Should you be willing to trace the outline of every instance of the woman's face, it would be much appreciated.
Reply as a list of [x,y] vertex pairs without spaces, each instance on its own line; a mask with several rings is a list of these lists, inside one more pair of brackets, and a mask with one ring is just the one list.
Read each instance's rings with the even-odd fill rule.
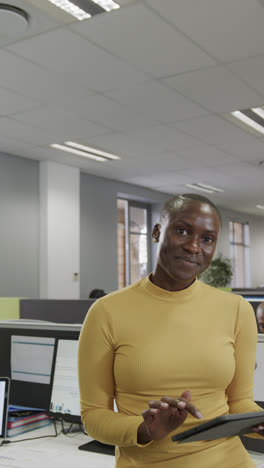
[[185,200],[182,206],[168,213],[161,226],[157,224],[154,228],[153,235],[159,242],[158,255],[157,264],[171,280],[190,283],[209,266],[215,251],[218,235],[221,227],[219,217],[214,208],[207,204],[191,200]]

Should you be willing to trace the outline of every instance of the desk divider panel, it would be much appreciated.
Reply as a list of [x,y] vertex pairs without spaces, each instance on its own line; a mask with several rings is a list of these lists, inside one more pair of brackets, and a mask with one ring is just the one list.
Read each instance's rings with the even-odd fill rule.
[[86,316],[88,310],[95,301],[95,299],[77,300],[34,299],[22,299],[20,302],[20,318],[22,319],[43,320],[58,323],[78,323],[82,324]]

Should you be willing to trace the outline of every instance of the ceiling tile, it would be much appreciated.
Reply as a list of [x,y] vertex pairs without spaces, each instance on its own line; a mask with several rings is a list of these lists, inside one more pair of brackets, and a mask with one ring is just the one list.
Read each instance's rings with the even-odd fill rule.
[[127,135],[128,141],[132,140],[143,143],[147,147],[151,146],[156,148],[161,152],[163,151],[172,152],[176,151],[180,153],[188,151],[193,152],[197,151],[197,149],[205,146],[199,141],[195,138],[191,137],[180,131],[174,128],[161,125],[156,125],[149,128],[143,128],[135,132],[131,132]]
[[160,161],[163,172],[165,167],[171,170],[186,168],[193,164],[197,165],[201,164],[212,165],[216,166],[225,162],[231,162],[238,159],[235,156],[226,154],[225,152],[208,145],[173,128],[169,128],[162,126],[154,126],[154,127],[127,134],[114,133],[82,140],[84,144],[93,144],[103,149],[111,151],[124,157],[125,158],[133,156],[135,163],[141,160],[151,164],[155,161]]
[[187,167],[192,167],[189,165],[193,164],[193,174],[195,174],[195,168],[203,166],[212,166],[217,167],[225,163],[229,164],[230,163],[237,160],[235,157],[224,152],[211,146],[205,144],[201,146],[197,145],[196,151],[177,151],[177,149],[173,151],[169,151],[166,153],[166,160],[165,164],[169,164],[171,169],[173,169],[172,162],[174,162],[175,170]]
[[241,190],[241,182],[244,181],[243,190],[247,190],[249,187],[247,181],[247,177],[249,182],[255,180],[256,185],[263,177],[264,169],[262,174],[257,167],[251,167],[248,163],[244,162],[232,162],[228,163],[222,163],[217,166],[217,172],[214,167],[206,166],[202,168],[196,169],[195,174],[191,169],[185,170],[180,171],[180,174],[187,176],[193,176],[198,181],[209,184],[214,185],[227,191],[234,190]]
[[203,108],[189,100],[173,90],[170,89],[157,82],[152,81],[148,81],[142,84],[134,85],[108,92],[105,94],[118,102],[129,106],[138,112],[145,115],[151,119],[155,116],[155,119],[161,122],[167,123],[185,119],[205,114],[206,112]]
[[84,135],[91,136],[106,133],[110,131],[101,126],[79,117],[75,112],[50,106],[33,111],[16,114],[15,118],[22,123],[32,125],[44,130],[47,134],[47,130],[51,136],[58,141],[50,141],[50,143],[59,143],[62,141],[78,138]]
[[100,48],[91,44],[85,39],[64,28],[39,35],[11,46],[7,48],[16,54],[44,67],[61,73],[74,82],[98,91],[102,91],[112,89],[129,84],[146,80],[146,76],[142,73],[135,70],[130,66],[109,54]]
[[[93,93],[84,87],[75,86],[73,82],[69,79],[68,75],[64,73],[47,70],[38,65],[33,64],[29,61],[4,50],[0,50],[0,61],[1,65],[0,82],[0,86],[13,90],[27,97],[30,97],[46,104],[57,102],[62,102],[66,103],[70,106],[77,96],[83,97]],[[19,80],[18,78],[19,71]]]
[[232,122],[228,121],[223,117],[218,116],[211,114],[213,115],[188,120],[181,122],[177,122],[175,126],[176,128],[181,130],[192,136],[197,138],[209,144],[218,145],[223,145],[227,148],[232,148],[232,145],[236,145],[239,144],[241,148],[243,145],[254,147],[255,143],[258,147],[260,139],[253,136],[246,131],[241,129]]
[[264,9],[257,0],[198,0],[146,0],[146,3],[157,11],[162,17],[167,19],[171,23],[175,25],[188,36],[198,43],[203,49],[213,56],[222,61],[232,61],[240,58],[257,55],[263,53],[263,35]]
[[65,110],[74,114],[76,121],[75,125],[78,126],[78,121],[83,119],[90,120],[111,129],[118,131],[127,131],[129,132],[137,129],[146,128],[154,125],[156,116],[152,115],[149,119],[144,115],[127,106],[119,104],[102,95],[97,94],[93,95],[83,96],[79,98],[74,102],[71,102],[71,106],[69,107],[67,102],[61,104],[61,109],[65,108]]
[[160,77],[168,75],[213,65],[215,62],[203,51],[180,33],[167,24],[158,16],[139,2],[136,4],[123,9],[121,8],[110,15],[99,15],[93,18],[93,21],[89,20],[72,25],[73,30],[89,38],[109,51],[130,62],[156,77]]
[[153,188],[154,187],[158,187],[163,186],[165,189],[166,185],[167,187],[172,184],[175,186],[181,184],[183,184],[190,183],[191,179],[190,177],[182,175],[180,175],[177,173],[167,172],[169,173],[162,173],[162,170],[159,174],[153,175],[151,179],[145,176],[131,177],[126,178],[126,182],[142,185],[151,183]]
[[242,193],[252,192],[252,190],[257,191],[263,195],[263,183],[264,171],[257,167],[244,166],[243,168],[242,163],[239,165],[229,166],[225,167],[224,165],[217,168],[217,179],[224,179],[223,183],[224,183],[227,188],[228,194],[241,192]]
[[60,143],[66,139],[60,139],[63,135],[54,125],[54,129],[47,129],[39,127],[35,125],[19,121],[14,118],[10,118],[2,117],[0,120],[0,138],[5,138],[7,137],[23,144],[26,144],[34,146],[37,145],[43,146],[44,145],[50,146],[49,145],[54,142]]
[[[17,140],[11,137],[9,138],[5,136],[3,137],[1,133],[0,135],[0,153],[12,154],[13,155],[35,159],[33,154],[32,156],[32,153],[31,155],[32,145],[21,141],[17,141]],[[0,121],[1,123],[1,118]]]
[[193,99],[211,111],[223,113],[259,105],[261,99],[260,95],[252,90],[230,72],[223,67],[218,66],[209,68],[205,70],[201,70],[165,79],[164,82],[183,94]]
[[22,96],[18,94],[8,90],[0,88],[0,115],[4,116],[5,115],[11,115],[19,111],[21,111],[34,108],[39,107],[39,103],[31,99]]
[[[264,55],[260,56],[241,61],[230,64],[228,68],[240,77],[245,81],[252,87],[253,87],[264,96],[264,79],[263,81],[264,71]],[[264,105],[264,97],[260,104],[260,105]]]
[[175,158],[175,154],[190,153],[193,151],[195,155],[199,148],[203,150],[208,147],[196,139],[186,135],[178,130],[159,125],[156,125],[150,128],[141,128],[140,130],[121,133],[115,133],[89,138],[89,142],[102,147],[103,148],[111,150],[119,154],[128,155],[145,160],[148,162],[158,158],[160,161],[162,156],[163,171],[164,169],[164,165]]
[[103,150],[112,152],[122,157],[122,159],[126,159],[129,156],[135,157],[138,159],[142,158],[146,160],[158,152],[158,151],[154,144],[149,144],[128,134],[118,133],[113,133],[109,134],[101,135],[89,138],[86,137],[79,140],[82,144],[93,145],[98,148]]

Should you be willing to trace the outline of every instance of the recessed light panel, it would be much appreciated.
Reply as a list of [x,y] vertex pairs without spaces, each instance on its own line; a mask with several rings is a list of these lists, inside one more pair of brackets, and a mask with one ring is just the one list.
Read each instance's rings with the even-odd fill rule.
[[201,183],[197,183],[198,186],[204,188],[211,190],[213,190],[213,192],[223,192],[225,191],[221,189],[207,184]]
[[86,151],[86,152],[101,156],[102,156],[107,159],[113,160],[117,160],[121,159],[120,157],[100,150],[77,143],[69,141],[68,141],[64,143],[64,144],[71,147]]
[[212,190],[201,187],[197,186],[199,185],[191,184],[185,184],[186,187],[190,188],[204,192],[208,193],[212,193],[211,194],[215,192]]
[[214,193],[225,192],[221,189],[208,184],[200,183],[195,183],[193,184],[186,184],[186,186],[194,189],[202,191],[208,193]]
[[94,15],[111,11],[120,8],[120,5],[112,0],[47,0],[51,3],[55,5],[73,16],[79,20],[87,19]]
[[107,152],[103,151],[74,142],[68,141],[67,141],[63,144],[64,145],[55,143],[50,145],[53,148],[68,152],[91,159],[102,162],[105,161],[113,160],[117,160],[121,159],[120,157]]
[[100,6],[106,11],[108,12],[114,9],[116,9],[120,8],[120,5],[119,5],[115,2],[111,0],[92,0],[92,1]]
[[260,107],[256,108],[252,108],[251,110],[261,117],[263,120],[264,118],[264,109]]
[[86,19],[91,18],[91,15],[87,12],[80,8],[76,5],[68,0],[47,0],[51,3],[73,16],[80,21]]
[[107,159],[100,156],[98,156],[76,149],[68,147],[64,145],[58,144],[51,144],[50,146],[53,148],[68,152],[75,154],[79,156],[85,157],[91,159],[102,162],[107,160]]
[[256,131],[262,134],[264,134],[264,111],[261,107],[257,107],[259,108],[246,109],[242,111],[237,111],[231,112],[231,115],[238,119],[245,124],[252,128]]

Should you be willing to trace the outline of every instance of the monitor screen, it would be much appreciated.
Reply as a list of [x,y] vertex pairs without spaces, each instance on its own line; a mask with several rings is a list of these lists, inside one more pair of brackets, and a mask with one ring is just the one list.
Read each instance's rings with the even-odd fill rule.
[[46,322],[30,322],[21,320],[21,321],[0,322],[0,355],[6,358],[0,360],[0,375],[5,375],[11,379],[10,388],[10,404],[30,407],[48,410],[50,406],[54,368],[55,363],[54,358],[56,354],[57,344],[58,340],[78,340],[81,327],[81,325],[65,324],[53,324]]
[[52,387],[50,407],[50,413],[64,420],[74,422],[80,422],[80,400],[78,382],[77,357],[78,347],[78,340],[62,339],[58,339],[56,351],[54,355],[54,370],[52,382]]
[[263,408],[264,398],[264,394],[263,390],[264,386],[264,334],[258,334],[258,340],[256,354],[256,363],[255,367],[254,384],[254,400],[260,403],[260,404]]
[[1,378],[0,376],[0,438],[6,438],[7,422],[8,409],[9,395],[9,386],[10,382],[8,378]]

